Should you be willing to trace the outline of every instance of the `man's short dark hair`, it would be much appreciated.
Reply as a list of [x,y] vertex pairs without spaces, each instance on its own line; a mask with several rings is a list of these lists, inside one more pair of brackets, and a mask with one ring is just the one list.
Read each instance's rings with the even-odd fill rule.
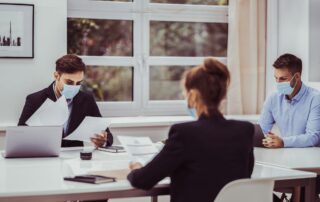
[[294,74],[298,72],[301,74],[302,72],[302,63],[301,59],[297,57],[294,55],[286,53],[286,54],[281,55],[273,64],[274,68],[278,69],[282,69],[287,68],[291,74]]
[[81,72],[85,72],[85,65],[82,60],[81,58],[76,55],[72,54],[68,54],[63,56],[56,61],[56,71],[60,73],[72,73]]

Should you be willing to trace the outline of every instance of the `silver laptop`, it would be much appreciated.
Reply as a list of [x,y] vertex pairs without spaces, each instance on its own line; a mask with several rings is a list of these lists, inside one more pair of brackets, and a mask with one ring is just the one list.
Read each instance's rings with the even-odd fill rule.
[[3,154],[4,158],[14,158],[37,157],[55,157],[59,156],[61,144],[62,136],[62,126],[18,126],[14,127],[9,127],[6,129],[5,144],[5,150]]

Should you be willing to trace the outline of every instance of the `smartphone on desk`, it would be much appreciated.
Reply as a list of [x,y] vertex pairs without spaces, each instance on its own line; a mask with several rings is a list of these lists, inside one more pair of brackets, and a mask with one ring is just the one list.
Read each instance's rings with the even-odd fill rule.
[[115,182],[117,180],[113,177],[109,177],[97,175],[77,175],[79,176],[71,177],[64,177],[64,180],[71,181],[81,182],[94,184],[98,184],[111,182]]
[[124,147],[120,146],[108,146],[104,147],[99,147],[98,150],[103,151],[114,153],[118,153],[125,152],[125,151]]

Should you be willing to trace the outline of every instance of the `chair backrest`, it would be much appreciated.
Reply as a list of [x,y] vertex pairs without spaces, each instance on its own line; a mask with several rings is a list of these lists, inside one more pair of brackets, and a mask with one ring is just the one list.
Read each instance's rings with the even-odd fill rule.
[[253,202],[272,202],[273,200],[273,196],[274,180],[268,179],[239,179],[241,180],[236,180],[231,182],[224,186],[217,196],[214,202],[234,202],[238,201]]

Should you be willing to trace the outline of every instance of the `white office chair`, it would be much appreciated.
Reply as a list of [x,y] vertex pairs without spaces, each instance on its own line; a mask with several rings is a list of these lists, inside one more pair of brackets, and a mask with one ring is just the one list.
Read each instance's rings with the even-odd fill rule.
[[239,179],[241,180],[236,180],[231,182],[224,186],[217,196],[214,202],[234,202],[238,201],[253,202],[272,202],[273,200],[273,196],[274,180],[268,179]]

